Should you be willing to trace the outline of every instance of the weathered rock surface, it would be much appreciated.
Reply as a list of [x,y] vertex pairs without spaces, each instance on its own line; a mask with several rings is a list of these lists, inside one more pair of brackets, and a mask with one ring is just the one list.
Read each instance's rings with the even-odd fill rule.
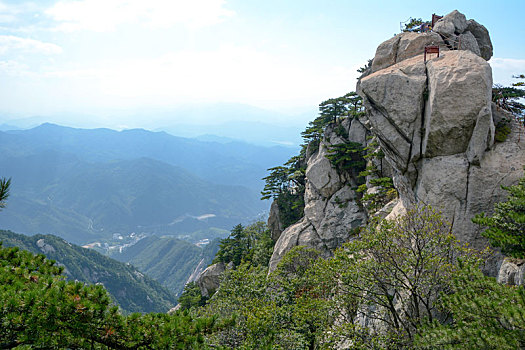
[[525,266],[525,260],[519,259],[505,258],[502,263],[497,277],[497,281],[504,284],[509,285],[514,285],[516,286],[524,284]]
[[458,38],[459,43],[458,44],[458,48],[461,50],[469,50],[471,51],[478,56],[481,56],[481,52],[479,48],[479,46],[476,39],[472,33],[468,31],[464,33],[459,35]]
[[467,30],[473,34],[477,41],[480,52],[481,57],[488,61],[492,57],[493,53],[493,48],[489,34],[487,29],[482,25],[478,23],[475,20],[471,19],[467,21],[468,25],[467,26]]
[[[397,212],[416,203],[428,204],[441,210],[446,219],[451,222],[453,231],[460,240],[478,248],[486,247],[487,241],[480,235],[480,228],[471,222],[472,217],[481,212],[491,213],[495,203],[504,200],[506,193],[500,187],[515,184],[522,175],[525,162],[525,137],[517,137],[518,124],[491,103],[492,85],[491,68],[483,58],[488,59],[493,51],[486,29],[474,21],[466,21],[464,16],[455,11],[441,19],[434,29],[442,35],[455,35],[464,39],[463,43],[470,42],[472,47],[461,47],[466,50],[443,51],[439,58],[432,58],[424,64],[422,56],[417,56],[376,71],[362,78],[358,84],[358,91],[364,100],[368,121],[364,123],[379,140],[386,159],[394,169],[394,184],[400,195],[401,201],[393,210]],[[494,143],[495,125],[502,119],[509,120],[512,127],[512,133],[505,142]],[[494,276],[498,274],[502,256],[497,254],[487,263],[487,272]],[[474,37],[479,53],[473,42]]]
[[365,145],[367,129],[356,119],[352,120],[347,119],[341,124],[346,131],[344,136],[338,135],[331,129],[326,130],[324,140],[319,147],[318,151],[309,158],[306,173],[306,184],[304,217],[298,222],[285,229],[277,241],[270,262],[270,271],[274,270],[284,254],[296,246],[302,245],[315,248],[325,256],[329,256],[333,250],[351,239],[351,231],[367,221],[366,213],[356,204],[356,195],[352,188],[355,184],[354,180],[347,174],[339,174],[326,157],[330,146],[349,141],[358,142]]
[[271,233],[271,237],[273,241],[277,241],[279,238],[283,230],[283,225],[280,218],[280,212],[278,204],[274,201],[271,205],[268,219],[267,224],[269,229]]
[[[318,152],[309,151],[304,217],[297,223],[285,229],[278,239],[270,263],[270,270],[274,269],[284,254],[296,245],[304,245],[317,248],[327,257],[334,248],[351,239],[350,230],[366,222],[367,216],[356,203],[352,179],[337,172],[326,158],[327,147],[348,140],[364,143],[368,134],[375,137],[384,153],[388,171],[399,194],[399,201],[389,203],[390,208],[379,214],[391,219],[418,203],[432,206],[440,210],[452,226],[452,230],[459,239],[475,248],[484,248],[488,243],[481,235],[481,229],[470,220],[481,211],[491,215],[495,203],[505,200],[506,192],[500,187],[513,185],[522,177],[525,160],[525,135],[519,135],[520,126],[507,114],[492,104],[492,73],[487,61],[492,55],[492,45],[486,28],[455,10],[439,21],[434,28],[435,33],[402,33],[384,42],[378,47],[369,72],[360,79],[357,88],[366,109],[366,117],[345,124],[348,135],[342,138],[328,128]],[[423,47],[432,42],[444,46],[444,38],[449,41],[450,48],[455,49],[454,42],[463,42],[461,50],[442,51],[439,57],[423,61]],[[487,262],[486,271],[493,276],[503,275],[510,276],[514,268],[507,263],[502,264],[503,257],[497,253]],[[512,132],[504,142],[494,142],[495,126],[502,120],[509,120]]]
[[438,21],[433,29],[436,32],[440,34],[446,35],[461,34],[466,30],[468,25],[465,15],[456,10],[455,10],[448,14]]
[[428,45],[439,45],[444,46],[444,42],[439,34],[430,32],[431,33],[417,33],[407,32],[399,34],[384,42],[377,48],[375,56],[372,62],[371,72],[375,72],[417,55],[424,53],[424,47]]
[[420,55],[371,74],[362,79],[358,87],[358,92],[363,97],[365,106],[367,108],[369,125],[371,132],[377,135],[383,152],[388,153],[393,167],[403,172],[408,169],[409,159],[419,157],[419,145],[417,145],[412,153],[412,143],[420,143],[421,127],[421,121],[424,104],[424,92],[426,88],[427,78],[425,71],[425,65]]
[[39,239],[36,243],[38,247],[42,252],[44,254],[52,253],[55,252],[55,248],[51,245],[46,243],[44,239]]
[[203,296],[210,296],[219,288],[221,277],[226,270],[227,266],[221,262],[208,266],[200,275],[197,279],[196,282]]
[[493,51],[491,40],[487,29],[472,19],[467,21],[464,15],[455,10],[441,19],[434,25],[433,32],[437,33],[442,36],[443,40],[450,47],[454,49],[470,50],[484,59],[488,61],[492,57]]
[[492,87],[492,78],[491,69],[487,62],[469,51],[451,51],[427,62],[428,86],[429,95],[425,108],[425,117],[424,121],[425,133],[422,146],[422,152],[427,157],[450,155],[466,151],[481,110],[486,108],[490,111]]
[[406,32],[398,34],[379,45],[377,49],[372,63],[370,72],[373,73],[393,65],[407,59],[423,54],[425,46],[439,46],[441,53],[453,49],[469,50],[488,61],[492,57],[493,51],[491,40],[487,29],[474,20],[466,20],[465,16],[456,10],[455,10],[438,21],[432,31],[423,33]]

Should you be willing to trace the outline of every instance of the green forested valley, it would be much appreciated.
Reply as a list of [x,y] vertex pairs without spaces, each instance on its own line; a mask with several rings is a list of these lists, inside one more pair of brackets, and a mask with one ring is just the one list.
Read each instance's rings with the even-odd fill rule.
[[18,247],[36,254],[43,254],[49,259],[55,260],[59,266],[63,266],[65,275],[69,280],[78,281],[90,284],[101,284],[108,291],[112,298],[126,313],[137,312],[166,312],[176,304],[175,295],[155,280],[141,272],[131,265],[119,262],[90,249],[83,248],[67,242],[61,238],[51,235],[40,235],[28,236],[7,231],[0,230],[0,240],[4,247]]
[[159,282],[177,295],[181,293],[189,277],[193,275],[194,280],[197,276],[199,271],[201,271],[211,263],[218,249],[219,240],[214,240],[207,244],[201,247],[180,239],[169,237],[149,236],[120,252],[111,253],[111,257],[117,260],[131,264],[152,278]]

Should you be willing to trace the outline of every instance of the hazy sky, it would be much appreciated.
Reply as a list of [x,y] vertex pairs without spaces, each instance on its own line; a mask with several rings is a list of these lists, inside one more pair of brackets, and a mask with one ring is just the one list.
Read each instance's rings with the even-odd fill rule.
[[[301,112],[314,109],[322,100],[342,95],[355,89],[356,70],[374,56],[377,45],[400,31],[400,22],[412,17],[429,19],[433,12],[443,15],[455,9],[486,26],[492,37],[494,56],[491,62],[495,82],[510,83],[512,74],[525,73],[525,28],[522,17],[525,13],[525,1],[446,1],[256,0],[100,0],[18,1],[0,0],[0,122],[13,118],[41,115],[49,116],[58,115],[128,115],[133,118],[150,109],[170,109],[182,104],[241,103],[283,113]],[[148,120],[130,120],[131,125],[147,127]]]

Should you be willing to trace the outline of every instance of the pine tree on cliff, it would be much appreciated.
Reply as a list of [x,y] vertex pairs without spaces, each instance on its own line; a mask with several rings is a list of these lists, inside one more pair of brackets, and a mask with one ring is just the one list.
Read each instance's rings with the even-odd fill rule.
[[9,191],[11,180],[11,179],[2,178],[1,180],[0,178],[0,210],[6,206],[5,200],[9,197]]
[[503,187],[509,194],[508,201],[495,204],[495,213],[491,216],[487,216],[483,213],[476,216],[472,221],[475,223],[489,228],[483,232],[483,236],[487,237],[492,245],[501,248],[503,253],[518,258],[525,258],[525,177],[522,177],[517,185],[508,187]]

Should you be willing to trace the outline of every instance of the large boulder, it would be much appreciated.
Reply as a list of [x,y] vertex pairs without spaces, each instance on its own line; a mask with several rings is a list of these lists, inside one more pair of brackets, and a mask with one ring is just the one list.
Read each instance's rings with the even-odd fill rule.
[[468,25],[465,15],[456,10],[454,10],[439,20],[435,25],[433,29],[436,32],[443,35],[451,35],[455,34],[458,35],[462,33],[467,29]]
[[279,263],[286,253],[296,246],[307,246],[319,250],[323,256],[329,256],[330,254],[329,250],[325,247],[315,228],[306,218],[302,218],[300,221],[290,226],[284,231],[275,245],[269,264],[269,272],[274,271]]
[[490,37],[487,29],[482,25],[471,19],[467,21],[464,15],[456,10],[445,16],[436,23],[433,29],[434,32],[442,36],[444,42],[454,49],[458,49],[470,50],[488,61],[492,57],[493,49]]
[[437,45],[444,46],[444,43],[441,37],[436,33],[431,32],[423,33],[404,32],[397,35],[379,45],[372,63],[371,72],[375,72],[393,65],[407,59],[424,53],[424,47],[430,45]]
[[467,21],[467,30],[473,34],[477,41],[480,52],[481,57],[488,61],[492,57],[493,53],[493,48],[489,34],[488,30],[482,25],[478,23],[475,20],[471,19]]
[[487,29],[483,26],[473,20],[466,20],[465,16],[456,10],[455,10],[438,21],[432,31],[423,33],[407,32],[400,33],[380,44],[377,49],[370,68],[370,73],[376,72],[383,69],[423,53],[426,46],[439,46],[441,51],[455,50],[459,49],[464,50],[469,50],[488,61],[492,56],[493,50],[491,40]]
[[425,118],[424,122],[425,132],[422,147],[422,151],[426,157],[451,155],[467,151],[480,111],[486,108],[490,115],[492,87],[492,76],[491,69],[486,61],[469,51],[451,51],[443,53],[439,58],[433,59],[427,62],[428,85],[428,98],[425,108]]
[[196,283],[201,291],[201,295],[206,297],[210,296],[219,288],[222,276],[226,270],[227,265],[221,262],[208,266],[199,276],[196,281]]
[[378,138],[384,152],[389,154],[392,166],[399,171],[406,172],[410,159],[419,157],[419,145],[413,146],[414,142],[419,144],[421,131],[421,121],[424,104],[424,94],[427,84],[426,70],[422,55],[410,58],[392,66],[373,73],[363,78],[358,85],[358,91],[363,98],[364,104],[367,110],[369,123],[371,130]]
[[481,56],[481,52],[477,41],[473,34],[468,31],[458,36],[458,49],[463,50],[469,50],[471,51],[478,56]]

